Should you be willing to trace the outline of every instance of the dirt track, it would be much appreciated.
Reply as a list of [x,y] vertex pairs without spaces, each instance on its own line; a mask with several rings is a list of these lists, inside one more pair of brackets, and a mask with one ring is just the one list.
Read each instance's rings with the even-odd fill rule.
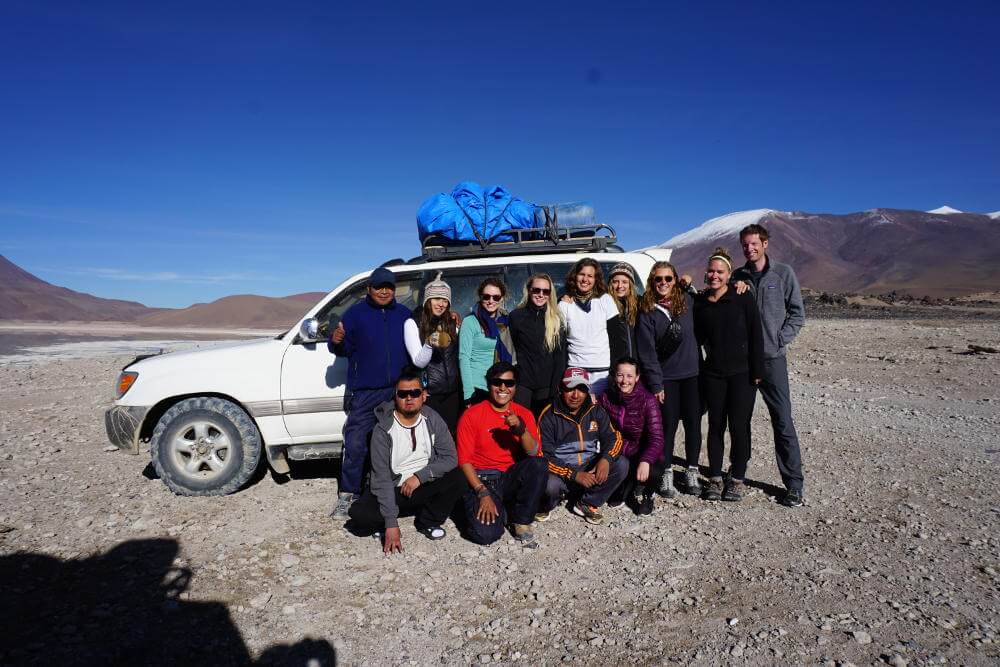
[[331,465],[312,465],[281,484],[268,474],[247,490],[226,498],[185,498],[172,495],[160,481],[143,476],[149,457],[107,452],[102,417],[121,358],[60,361],[0,369],[0,583],[2,587],[0,663],[199,663],[296,663],[310,656],[351,664],[502,663],[787,663],[996,664],[1000,650],[1000,504],[996,499],[1000,438],[1000,355],[958,355],[970,343],[1000,347],[997,322],[932,320],[811,320],[795,344],[790,363],[797,424],[805,449],[807,507],[783,509],[771,497],[778,482],[765,410],[759,405],[754,424],[755,454],[749,470],[756,487],[742,504],[710,504],[688,497],[658,501],[658,513],[640,520],[623,508],[608,511],[611,524],[597,529],[562,511],[538,528],[542,549],[524,552],[509,539],[485,549],[466,542],[452,529],[444,542],[430,543],[403,521],[405,555],[385,558],[374,540],[349,537],[326,517],[336,488]]

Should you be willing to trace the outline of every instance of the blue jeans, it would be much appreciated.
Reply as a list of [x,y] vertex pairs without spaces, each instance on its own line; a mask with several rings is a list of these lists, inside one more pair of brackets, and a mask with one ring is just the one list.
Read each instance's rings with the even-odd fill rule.
[[470,541],[482,545],[488,545],[502,538],[509,517],[510,522],[520,524],[531,524],[538,509],[545,486],[548,468],[547,460],[542,457],[527,457],[515,463],[502,473],[498,471],[478,471],[480,478],[489,491],[497,508],[499,515],[492,524],[484,524],[475,517],[479,506],[479,499],[471,489],[464,494],[463,499],[467,525],[467,536]]
[[350,399],[348,415],[343,431],[344,442],[340,481],[338,491],[342,493],[348,492],[360,495],[365,469],[368,461],[370,437],[376,423],[374,410],[379,404],[393,399],[394,387],[378,389],[364,389],[354,391]]

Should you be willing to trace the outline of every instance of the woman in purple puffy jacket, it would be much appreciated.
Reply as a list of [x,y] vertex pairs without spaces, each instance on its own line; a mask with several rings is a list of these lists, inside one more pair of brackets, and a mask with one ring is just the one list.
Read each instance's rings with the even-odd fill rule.
[[651,514],[654,509],[654,494],[659,489],[665,468],[662,458],[664,445],[661,410],[658,400],[639,381],[639,362],[631,357],[624,357],[617,361],[612,371],[607,391],[599,399],[599,403],[609,414],[614,425],[620,432],[623,443],[623,454],[630,463],[629,474],[612,500],[622,498],[636,514]]

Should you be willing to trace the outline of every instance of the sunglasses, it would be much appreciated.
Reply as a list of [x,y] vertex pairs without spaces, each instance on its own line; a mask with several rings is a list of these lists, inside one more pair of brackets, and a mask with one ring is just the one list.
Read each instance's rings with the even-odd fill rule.
[[502,295],[496,294],[484,294],[480,296],[481,301],[492,301],[499,302],[503,299]]
[[489,385],[496,387],[501,387],[512,388],[516,386],[516,380],[510,379],[495,378],[490,380],[489,381]]
[[543,295],[547,296],[551,294],[551,289],[547,288],[541,288],[531,287],[530,290],[530,294],[535,295]]
[[674,277],[671,275],[667,275],[665,276],[654,276],[653,280],[655,284],[666,283],[671,283],[674,281]]
[[396,390],[395,394],[397,398],[402,399],[412,398],[414,399],[419,397],[423,394],[423,389],[406,389],[402,390]]

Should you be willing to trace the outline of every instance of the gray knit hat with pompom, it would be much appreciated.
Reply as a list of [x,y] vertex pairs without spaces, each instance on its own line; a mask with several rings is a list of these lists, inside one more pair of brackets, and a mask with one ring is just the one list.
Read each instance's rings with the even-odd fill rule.
[[452,294],[450,286],[441,278],[442,273],[438,272],[434,280],[425,286],[425,292],[424,303],[433,298],[440,298],[447,299],[451,304],[452,298]]

